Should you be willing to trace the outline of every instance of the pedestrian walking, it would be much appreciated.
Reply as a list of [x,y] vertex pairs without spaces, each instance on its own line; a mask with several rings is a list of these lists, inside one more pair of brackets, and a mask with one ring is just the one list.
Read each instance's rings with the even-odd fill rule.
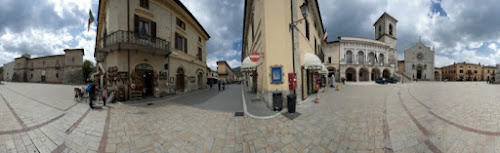
[[94,97],[96,90],[96,83],[94,82],[90,85],[89,96],[89,104],[90,108],[94,109],[92,108],[94,108],[93,103]]
[[335,75],[332,75],[331,80],[331,87],[334,88],[335,86]]
[[209,82],[210,89],[212,89],[213,83],[211,79]]
[[345,78],[341,78],[343,85],[345,85]]
[[225,90],[225,81],[223,81],[222,84],[222,89]]
[[223,80],[218,80],[218,87],[219,91],[221,91],[222,81]]
[[106,106],[106,100],[108,95],[107,90],[104,86],[102,90],[102,95],[103,105]]

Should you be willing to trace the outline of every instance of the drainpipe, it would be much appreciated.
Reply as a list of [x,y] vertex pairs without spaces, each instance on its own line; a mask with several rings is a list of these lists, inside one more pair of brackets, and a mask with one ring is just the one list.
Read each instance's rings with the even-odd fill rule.
[[[129,13],[130,8],[129,6],[130,0],[127,0],[127,31],[127,35],[131,33],[129,33],[130,29],[130,11]],[[127,50],[128,58],[128,69],[127,67],[129,78],[129,82],[131,82],[130,64],[130,50]],[[127,99],[131,98],[130,97],[130,89],[127,84]],[[128,35],[127,37],[127,42],[129,42],[129,37]]]
[[[298,99],[302,100],[302,84],[300,66],[299,64],[300,54],[297,49],[298,43],[297,41],[298,37],[297,33],[295,32],[296,28],[296,25],[291,25],[292,31],[292,43],[293,53],[292,51],[293,59],[293,71],[296,75],[297,82],[296,85],[297,85],[296,90],[295,88],[293,92],[296,96],[296,99]],[[296,8],[296,0],[291,0],[291,24],[294,24],[294,21],[298,18],[295,12]]]

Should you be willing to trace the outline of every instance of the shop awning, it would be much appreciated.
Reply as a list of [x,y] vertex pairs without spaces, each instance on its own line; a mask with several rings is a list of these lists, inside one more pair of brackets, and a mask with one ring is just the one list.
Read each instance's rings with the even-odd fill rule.
[[321,65],[322,67],[320,71],[319,72],[319,73],[324,74],[328,74],[329,72],[325,66],[323,65]]
[[305,69],[314,70],[321,70],[323,65],[319,57],[314,54],[310,53],[306,53],[304,56],[304,65],[303,65]]
[[241,65],[241,72],[248,72],[255,71],[258,64],[259,63],[251,61],[249,56],[247,56],[243,61]]

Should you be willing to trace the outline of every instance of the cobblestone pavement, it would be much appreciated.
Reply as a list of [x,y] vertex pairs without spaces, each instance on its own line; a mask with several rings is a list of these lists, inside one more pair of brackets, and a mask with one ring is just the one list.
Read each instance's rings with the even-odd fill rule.
[[87,104],[73,101],[72,86],[31,84],[23,83],[7,83],[0,85],[0,152],[98,152],[188,152],[214,153],[239,152],[273,152],[283,153],[306,152],[433,152],[500,152],[500,99],[499,95],[500,87],[483,83],[429,82],[422,82],[407,84],[373,85],[344,85],[340,91],[329,90],[321,95],[321,104],[304,104],[297,108],[302,115],[292,121],[282,116],[267,120],[259,120],[247,117],[235,117],[233,112],[226,112],[199,108],[174,102],[164,102],[153,105],[129,105],[118,103],[96,110],[89,109]]

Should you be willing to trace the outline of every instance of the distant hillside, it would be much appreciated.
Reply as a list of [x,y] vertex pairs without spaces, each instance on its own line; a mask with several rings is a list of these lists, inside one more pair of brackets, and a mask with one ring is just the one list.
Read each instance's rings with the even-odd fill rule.
[[240,69],[240,67],[237,67],[232,69],[235,74],[237,77],[241,77],[242,75]]

